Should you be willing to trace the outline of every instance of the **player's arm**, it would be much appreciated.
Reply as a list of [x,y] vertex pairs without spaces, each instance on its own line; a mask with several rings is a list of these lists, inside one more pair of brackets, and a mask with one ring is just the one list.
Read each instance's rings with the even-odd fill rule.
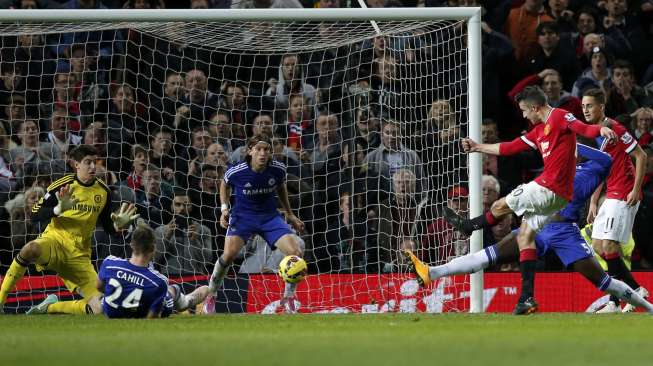
[[224,228],[228,228],[229,222],[230,206],[231,188],[229,184],[225,178],[221,182],[219,192],[221,207],[220,225]]
[[609,140],[615,140],[617,137],[616,133],[608,127],[603,126],[599,125],[592,125],[586,124],[575,119],[571,113],[566,114],[570,115],[574,118],[568,123],[568,128],[572,131],[584,137],[589,138],[595,138],[600,135]]
[[629,152],[630,156],[635,159],[635,180],[634,185],[632,191],[628,195],[627,200],[627,204],[632,206],[636,204],[639,200],[640,193],[646,169],[647,161],[647,155],[645,151],[639,145],[635,143],[635,148]]
[[163,308],[168,286],[166,280],[165,286],[161,286],[157,294],[156,293],[156,298],[152,303],[149,309],[148,313],[146,317],[148,319],[153,319],[160,318]]
[[598,212],[598,204],[604,185],[602,181],[595,190],[590,199],[590,202],[586,221],[589,223],[593,223],[594,220]]
[[284,183],[278,185],[277,190],[278,197],[283,209],[287,214],[286,218],[299,234],[303,233],[304,229],[304,223],[296,216],[294,214],[290,205],[286,182],[282,182]]

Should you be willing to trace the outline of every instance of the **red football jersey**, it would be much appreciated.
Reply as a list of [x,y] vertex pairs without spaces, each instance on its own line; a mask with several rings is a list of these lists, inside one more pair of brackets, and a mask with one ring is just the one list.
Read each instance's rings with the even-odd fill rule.
[[547,188],[568,201],[572,200],[573,190],[573,181],[575,173],[576,159],[576,133],[569,129],[568,124],[577,120],[572,113],[562,109],[554,108],[544,123],[540,123],[525,135],[521,136],[522,140],[532,148],[540,151],[544,164],[543,172],[533,180],[540,185]]
[[637,147],[638,143],[636,139],[632,136],[622,124],[612,119],[606,118],[610,123],[609,127],[617,134],[618,140],[608,143],[601,137],[597,138],[601,150],[609,154],[613,160],[611,169],[607,179],[606,198],[624,200],[626,200],[628,195],[633,189],[635,181],[635,167],[629,154]]

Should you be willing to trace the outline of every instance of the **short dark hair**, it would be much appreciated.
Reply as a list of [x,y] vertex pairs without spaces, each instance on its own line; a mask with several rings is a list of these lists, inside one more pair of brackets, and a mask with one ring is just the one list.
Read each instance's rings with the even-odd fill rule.
[[132,233],[131,241],[131,245],[134,252],[140,254],[153,252],[155,248],[154,241],[155,243],[155,237],[154,232],[147,224],[139,222],[136,227]]
[[556,34],[559,34],[559,26],[557,22],[550,21],[546,21],[539,24],[536,29],[536,33],[537,35],[541,35],[546,31],[550,31]]
[[547,99],[545,94],[543,90],[538,86],[528,86],[515,96],[515,101],[518,103],[523,102],[539,106],[543,106],[547,103]]
[[174,136],[173,130],[166,126],[156,127],[152,132],[151,137],[153,140],[157,134],[162,133],[166,133],[171,135]]
[[98,154],[96,149],[92,146],[88,145],[79,145],[71,150],[69,154],[70,157],[74,160],[78,162],[80,162],[87,156],[96,155]]
[[598,88],[592,88],[584,91],[582,96],[585,97],[590,97],[594,98],[597,103],[600,104],[606,104],[606,97],[605,93],[602,89]]
[[621,69],[628,69],[630,73],[632,78],[635,78],[635,73],[633,64],[630,61],[622,59],[617,59],[612,65],[613,70],[618,68]]
[[187,190],[180,188],[175,188],[173,192],[173,197],[182,196],[189,196],[189,194]]

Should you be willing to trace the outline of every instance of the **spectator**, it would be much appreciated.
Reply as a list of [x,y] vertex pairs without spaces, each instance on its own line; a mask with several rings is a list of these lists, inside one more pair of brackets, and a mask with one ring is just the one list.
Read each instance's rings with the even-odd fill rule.
[[286,141],[285,136],[279,134],[275,134],[273,140],[273,158],[285,164],[287,168],[287,174],[296,176],[302,178],[312,177],[310,170],[301,161],[298,155],[286,145]]
[[368,270],[375,272],[389,272],[396,271],[403,263],[401,250],[408,249],[415,251],[421,251],[419,243],[422,243],[422,235],[426,233],[426,224],[432,220],[432,216],[423,203],[418,202],[419,196],[417,189],[417,178],[413,171],[406,169],[399,169],[392,176],[393,187],[392,194],[373,209],[378,219],[378,247],[371,247],[367,249],[368,263]]
[[24,176],[24,163],[30,163],[37,164],[43,161],[49,161],[53,159],[61,159],[62,155],[60,149],[56,147],[50,142],[43,142],[39,141],[39,132],[37,122],[33,120],[24,120],[18,127],[18,138],[21,144],[9,151],[9,161],[11,162],[12,168],[18,177]]
[[[252,125],[252,135],[265,134],[273,137],[274,123],[271,115],[263,112],[254,118]],[[247,151],[246,146],[241,146],[234,150],[229,159],[230,164],[235,164],[239,162],[244,161]]]
[[536,54],[537,47],[537,39],[536,28],[541,23],[554,20],[550,16],[546,14],[543,4],[543,0],[526,0],[521,6],[511,9],[505,24],[505,33],[511,39],[514,49],[514,56],[519,63],[524,63]]
[[54,75],[53,104],[51,106],[46,103],[41,103],[41,115],[45,116],[49,116],[52,110],[62,109],[66,114],[65,126],[72,131],[79,132],[81,128],[81,124],[79,120],[80,112],[79,102],[75,98],[76,93],[75,86],[78,81],[75,77],[75,75],[68,72],[58,72]]
[[649,95],[647,90],[636,84],[633,64],[625,60],[616,60],[612,68],[611,87],[607,88],[606,93],[608,96],[608,101],[606,104],[606,115],[615,116],[614,118],[624,123],[628,119],[630,114],[634,113],[639,108],[653,106],[653,99]]
[[247,105],[248,89],[242,84],[231,82],[224,82],[221,88],[222,96],[220,103],[221,110],[222,110],[229,114],[231,126],[232,139],[234,139],[233,144],[237,146],[244,146],[247,135],[246,127],[249,119],[246,112],[248,108]]
[[7,100],[2,100],[2,104],[4,105],[4,114],[3,123],[5,130],[15,137],[15,133],[16,135],[18,130],[18,125],[27,118],[25,104],[25,97],[21,94],[13,94],[9,96]]
[[509,74],[509,68],[507,67],[512,61],[513,47],[509,38],[501,32],[491,28],[487,21],[481,22],[482,36],[482,78],[483,82],[482,87],[482,96],[483,94],[482,108],[484,116],[498,118],[502,113],[502,78]]
[[576,31],[576,26],[575,22],[573,18],[574,12],[568,9],[569,4],[569,0],[548,0],[548,9],[547,14],[552,18],[559,28],[560,32],[570,33]]
[[76,43],[71,46],[70,51],[70,74],[76,82],[74,89],[74,98],[79,104],[79,116],[82,127],[94,121],[93,118],[96,113],[106,113],[106,102],[109,98],[109,89],[107,88],[109,73],[105,70],[98,70],[98,52],[97,47],[93,44]]
[[155,129],[150,140],[150,162],[161,169],[162,178],[169,184],[174,185],[175,179],[175,172],[179,171],[180,174],[187,174],[184,169],[185,165],[179,169],[177,169],[178,160],[176,158],[173,149],[173,134],[171,130],[166,127],[160,127],[162,128]]
[[482,175],[482,194],[483,212],[489,210],[492,204],[499,199],[500,195],[501,189],[499,182],[494,176],[490,175]]
[[159,98],[152,96],[153,100],[151,103],[149,110],[149,115],[151,120],[155,126],[165,126],[168,128],[175,128],[175,116],[176,118],[178,108],[182,106],[182,99],[185,97],[186,91],[183,77],[179,72],[169,71],[166,76],[163,91],[163,96]]
[[98,121],[89,124],[84,131],[83,140],[83,144],[92,146],[96,149],[97,153],[96,167],[100,166],[106,168],[112,169],[107,166],[107,160],[108,156],[107,147],[107,130],[102,121]]
[[5,208],[9,214],[9,218],[11,225],[11,244],[14,252],[20,250],[26,243],[36,239],[40,232],[38,225],[32,221],[32,208],[45,194],[45,190],[38,186],[27,189],[24,193],[19,194],[11,200],[6,202]]
[[230,116],[228,112],[223,110],[219,110],[209,119],[208,129],[214,141],[220,143],[228,154],[230,155],[240,147],[236,144],[232,138],[232,126]]
[[193,208],[193,204],[185,191],[175,191],[172,203],[172,219],[166,224],[155,229],[156,248],[154,261],[158,266],[164,275],[169,276],[197,275],[207,273],[207,266],[213,262],[213,255],[212,238],[209,228],[190,218]]
[[643,147],[650,144],[653,144],[653,110],[649,107],[641,107],[634,112],[631,116],[632,120],[631,125],[631,129],[638,140],[638,144]]
[[0,64],[0,100],[8,101],[12,94],[17,93],[22,93],[25,89],[25,81],[23,75],[23,69],[22,64],[16,62],[12,56],[6,56],[2,53],[2,61]]
[[142,182],[143,190],[135,190],[135,203],[141,218],[147,221],[149,225],[155,228],[161,225],[165,222],[169,222],[169,215],[171,203],[170,195],[172,188],[168,185],[162,182],[161,177],[161,169],[152,164],[148,164],[142,174]]
[[217,248],[222,248],[226,231],[219,225],[220,211],[220,204],[218,188],[221,180],[226,169],[222,166],[205,164],[199,166],[198,171],[199,180],[196,180],[188,191],[191,201],[195,207],[191,215],[193,218],[209,228],[214,235],[220,235]]
[[121,144],[134,144],[132,143],[147,144],[149,133],[147,124],[141,117],[138,112],[136,102],[134,89],[130,86],[126,84],[118,84],[112,83],[109,87],[110,96],[109,113],[108,117],[109,137],[110,141]]
[[190,140],[190,134],[194,129],[203,125],[217,110],[219,103],[219,97],[208,90],[208,80],[205,72],[199,69],[191,69],[186,73],[185,78],[186,94],[183,100],[184,105],[177,108],[174,123],[176,135],[176,141],[178,146],[177,150],[189,145]]
[[18,43],[15,54],[17,65],[24,65],[24,70],[26,70],[25,83],[26,102],[28,106],[27,112],[32,116],[37,116],[39,107],[42,101],[48,101],[51,96],[50,92],[53,85],[53,80],[51,76],[55,75],[57,67],[57,57],[52,53],[50,48],[45,46],[45,36],[42,34],[23,34],[18,36]]
[[50,127],[47,136],[47,142],[50,142],[58,151],[56,156],[64,157],[66,156],[70,148],[79,145],[81,142],[81,137],[77,135],[70,133],[67,127],[67,120],[68,114],[65,108],[56,106],[50,118]]
[[288,147],[301,155],[307,153],[314,145],[314,126],[307,99],[302,94],[295,94],[289,96],[289,107],[285,127]]
[[[626,0],[606,0],[605,5],[606,13],[601,21],[606,34],[611,34],[619,30],[635,49],[645,44],[646,36],[637,17],[628,13],[628,5]],[[635,63],[639,64],[649,58],[638,55],[639,52],[620,54],[617,56],[636,60]]]
[[282,56],[281,63],[278,74],[278,80],[275,80],[271,86],[266,90],[265,96],[274,97],[275,104],[277,109],[284,110],[290,108],[290,95],[302,95],[308,107],[313,108],[316,104],[316,90],[314,86],[306,82],[305,77],[305,72],[299,62],[299,56],[296,54],[286,54]]
[[536,74],[530,75],[518,82],[509,93],[508,96],[511,100],[526,87],[532,85],[540,85],[545,93],[548,101],[552,107],[564,109],[572,113],[578,119],[583,121],[585,120],[582,109],[580,99],[563,90],[563,84],[559,73],[554,69],[545,69]]
[[147,150],[142,146],[137,144],[132,146],[131,152],[132,160],[132,170],[128,175],[126,180],[121,183],[127,186],[134,191],[141,191],[144,189],[142,181],[144,171],[149,163],[148,154]]
[[[424,249],[421,256],[423,260],[432,264],[438,265],[446,263],[456,257],[467,254],[469,250],[469,239],[465,237],[450,226],[443,217],[438,217],[428,225],[425,236],[422,242]],[[448,188],[447,195],[447,206],[459,214],[466,217],[468,210],[468,192],[467,188],[457,185]]]
[[534,56],[529,59],[529,70],[532,72],[539,72],[546,69],[554,69],[559,73],[565,89],[570,89],[580,72],[580,70],[575,53],[568,39],[561,40],[557,23],[553,22],[541,22],[536,29],[538,47]]
[[[606,89],[613,72],[610,67],[612,63],[612,56],[607,53],[605,49],[596,46],[591,49],[591,66],[582,72],[580,76],[573,85],[572,91],[572,95],[577,98],[581,98],[585,90],[596,88]],[[590,40],[592,35],[587,35],[585,39]]]
[[428,192],[428,186],[425,182],[426,177],[423,173],[421,160],[415,151],[408,149],[401,144],[400,122],[390,119],[383,122],[381,141],[380,146],[365,157],[364,164],[367,165],[368,186],[368,204],[373,204],[387,199],[388,195],[392,188],[391,182],[391,178],[398,170],[403,168],[411,170],[415,174],[417,181],[417,192]]

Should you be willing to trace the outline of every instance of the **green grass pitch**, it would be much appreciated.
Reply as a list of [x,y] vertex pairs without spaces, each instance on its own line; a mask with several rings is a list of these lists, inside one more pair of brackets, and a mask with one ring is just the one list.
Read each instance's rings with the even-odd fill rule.
[[653,365],[653,317],[643,314],[610,315],[562,314],[539,314],[523,317],[501,314],[450,314],[314,315],[264,315],[177,316],[170,319],[148,320],[109,320],[102,317],[61,316],[0,316],[0,365],[38,365],[42,366],[65,365],[297,365],[399,365],[518,365],[522,366],[539,365]]

